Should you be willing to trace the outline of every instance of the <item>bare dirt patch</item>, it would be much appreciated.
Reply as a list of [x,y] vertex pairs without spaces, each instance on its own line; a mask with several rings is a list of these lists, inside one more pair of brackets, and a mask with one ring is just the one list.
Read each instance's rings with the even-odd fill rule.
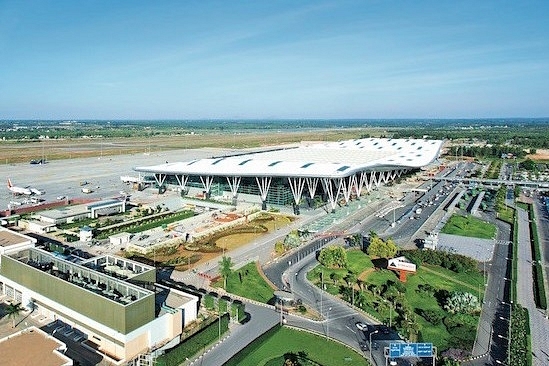
[[541,160],[545,161],[549,161],[549,149],[537,149],[535,154],[532,154],[526,155],[526,157],[532,160],[537,161]]
[[373,273],[375,269],[373,268],[369,268],[359,274],[358,279],[362,281],[366,281],[365,280],[369,275],[372,271]]

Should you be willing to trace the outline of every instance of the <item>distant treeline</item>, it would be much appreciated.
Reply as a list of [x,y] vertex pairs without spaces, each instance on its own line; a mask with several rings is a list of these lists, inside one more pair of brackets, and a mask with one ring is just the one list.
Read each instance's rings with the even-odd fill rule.
[[[509,122],[505,124],[493,125],[485,125],[480,123],[464,126],[448,125],[416,126],[389,131],[393,138],[420,138],[427,137],[430,139],[461,140],[464,142],[461,146],[467,146],[479,141],[484,141],[490,145],[496,145],[495,149],[491,148],[477,151],[482,155],[487,156],[497,156],[503,153],[510,152],[518,155],[518,150],[512,150],[515,148],[525,149],[538,148],[549,148],[549,120],[543,120],[532,120],[524,122],[517,121],[513,123]],[[463,155],[474,156],[466,153]],[[470,149],[474,149],[471,145]]]
[[[233,133],[287,131],[307,131],[319,129],[344,129],[348,128],[373,129],[381,129],[381,136],[396,138],[423,138],[451,140],[464,140],[466,145],[481,140],[493,145],[508,146],[507,152],[511,152],[511,147],[530,148],[549,148],[549,118],[543,119],[358,119],[286,119],[280,120],[260,119],[178,120],[69,120],[0,120],[0,132],[5,140],[30,140],[67,138],[98,137],[106,138],[149,137],[173,135],[185,135],[193,133]],[[370,133],[364,132],[360,137],[371,137]],[[484,151],[490,156],[496,153]]]

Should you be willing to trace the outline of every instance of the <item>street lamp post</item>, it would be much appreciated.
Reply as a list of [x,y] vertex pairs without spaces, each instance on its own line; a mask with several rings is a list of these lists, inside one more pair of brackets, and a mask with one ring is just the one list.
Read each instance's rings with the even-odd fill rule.
[[332,309],[332,307],[329,307],[328,309],[326,323],[326,339],[330,338],[329,337],[329,316],[330,312]]
[[369,354],[370,364],[373,364],[372,353],[372,335],[378,333],[379,331],[380,330],[375,330],[369,334]]
[[283,324],[283,310],[282,305],[283,307],[283,301],[281,297],[279,300],[280,322],[281,327]]
[[392,301],[384,300],[384,302],[389,304],[390,310],[389,329],[390,328],[392,328],[392,315],[393,305]]
[[324,283],[323,281],[324,277],[324,273],[325,272],[321,271],[321,283],[320,300],[320,313],[322,317],[323,315],[323,299]]

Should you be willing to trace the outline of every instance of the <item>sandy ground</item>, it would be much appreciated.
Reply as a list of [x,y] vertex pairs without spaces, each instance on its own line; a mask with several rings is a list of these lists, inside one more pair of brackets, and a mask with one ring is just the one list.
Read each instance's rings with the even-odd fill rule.
[[549,160],[549,149],[537,149],[536,152],[536,154],[530,154],[525,157],[532,159],[533,160]]

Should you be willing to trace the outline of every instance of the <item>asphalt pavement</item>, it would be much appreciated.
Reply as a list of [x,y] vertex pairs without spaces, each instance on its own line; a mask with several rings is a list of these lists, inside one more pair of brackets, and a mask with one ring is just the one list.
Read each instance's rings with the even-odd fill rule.
[[549,364],[549,356],[546,350],[549,343],[549,322],[544,311],[537,308],[534,299],[532,279],[532,266],[533,268],[530,240],[529,220],[527,212],[521,208],[517,208],[518,218],[518,268],[517,291],[517,302],[529,310],[532,356],[532,366],[545,366]]

